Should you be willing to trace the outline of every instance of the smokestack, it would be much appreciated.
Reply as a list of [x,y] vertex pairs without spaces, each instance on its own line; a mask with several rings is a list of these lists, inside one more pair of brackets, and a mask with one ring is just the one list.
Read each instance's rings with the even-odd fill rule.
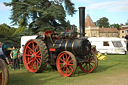
[[79,21],[80,33],[80,37],[85,37],[85,7],[79,7]]

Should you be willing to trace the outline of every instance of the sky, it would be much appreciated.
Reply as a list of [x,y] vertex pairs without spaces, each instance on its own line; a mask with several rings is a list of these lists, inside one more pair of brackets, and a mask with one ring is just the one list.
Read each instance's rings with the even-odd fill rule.
[[[87,14],[89,14],[92,20],[95,22],[100,19],[100,18],[105,17],[109,19],[109,23],[111,24],[115,24],[113,23],[118,24],[116,23],[121,24],[121,23],[124,24],[127,22],[128,22],[128,0],[70,0],[75,4],[75,8],[77,11],[72,17],[68,15],[66,16],[66,20],[69,20],[72,25],[74,24],[75,25],[78,27],[79,27],[79,13],[78,8],[82,6],[82,7],[86,7],[85,12],[85,16],[86,18]],[[0,24],[6,23],[7,24],[11,26],[12,26],[10,22],[12,21],[8,18],[11,16],[11,7],[8,7],[4,6],[3,2],[11,2],[11,0],[0,0]]]

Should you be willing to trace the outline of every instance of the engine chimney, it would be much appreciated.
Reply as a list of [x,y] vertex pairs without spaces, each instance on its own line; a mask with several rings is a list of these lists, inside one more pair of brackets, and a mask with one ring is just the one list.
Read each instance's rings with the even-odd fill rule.
[[79,7],[79,21],[80,33],[80,37],[85,37],[85,7]]

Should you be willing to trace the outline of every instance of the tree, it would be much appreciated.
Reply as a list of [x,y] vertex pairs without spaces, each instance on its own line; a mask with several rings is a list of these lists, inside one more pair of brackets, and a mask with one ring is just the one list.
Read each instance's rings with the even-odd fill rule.
[[3,38],[10,36],[14,35],[13,34],[16,30],[16,29],[12,27],[12,28],[6,24],[4,23],[5,24],[1,24],[0,27],[0,34],[1,36],[0,37]]
[[27,23],[23,25],[24,24],[22,24],[24,20],[23,19],[22,17],[21,20],[19,22],[19,26],[15,32],[14,32],[13,36],[19,34],[23,32],[26,28]]
[[120,29],[120,25],[118,24],[111,24],[110,27],[113,28],[117,28],[119,30]]
[[[12,0],[12,2],[8,3],[3,3],[7,6],[11,6],[12,7],[11,12],[12,10],[12,14],[10,19],[12,20],[13,25],[17,25],[20,20],[22,19],[22,26],[27,27],[29,27],[29,30],[39,31],[42,30],[42,31],[46,30],[51,29],[57,26],[61,26],[66,27],[64,26],[67,22],[65,21],[66,13],[72,16],[76,11],[74,7],[74,4],[70,1],[72,0],[53,0],[55,1],[51,0]],[[66,7],[64,9],[63,5],[64,6]],[[26,24],[27,22],[27,26]],[[64,2],[64,5],[63,4]]]
[[128,25],[128,19],[127,22],[126,21],[125,25]]
[[125,25],[121,23],[120,26],[121,27]]
[[[10,39],[11,39],[13,34],[16,30],[16,28],[8,26],[7,24],[1,24],[0,27],[0,41],[3,42],[9,42],[7,41],[12,42]],[[14,39],[15,39],[15,38],[14,37]]]
[[100,19],[96,21],[96,26],[99,26],[100,28],[104,27],[105,28],[109,27],[109,25],[108,18],[104,17],[102,18],[100,18]]

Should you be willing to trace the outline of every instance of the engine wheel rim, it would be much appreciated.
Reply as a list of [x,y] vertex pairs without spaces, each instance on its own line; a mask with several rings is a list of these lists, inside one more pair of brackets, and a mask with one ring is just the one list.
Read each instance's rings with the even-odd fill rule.
[[97,62],[95,58],[95,55],[93,55],[92,52],[90,56],[86,56],[86,58],[87,62],[80,63],[79,66],[82,71],[86,73],[90,73],[94,71],[95,70],[97,66]]
[[59,72],[61,75],[66,77],[70,76],[75,72],[76,68],[76,60],[74,60],[73,56],[66,52],[63,52],[59,54],[56,65],[57,65],[57,68]]
[[[0,85],[2,85],[2,79],[4,79],[2,78],[2,73],[0,69]],[[0,68],[1,69],[1,68]]]
[[9,73],[7,65],[4,60],[3,61],[0,57],[0,85],[8,85],[9,79]]
[[23,55],[24,59],[23,57],[24,61],[24,64],[27,70],[29,70],[31,72],[37,72],[37,71],[39,68],[41,64],[41,54],[38,44],[34,41],[32,40],[26,43],[28,44],[25,45],[24,52],[24,57]]

